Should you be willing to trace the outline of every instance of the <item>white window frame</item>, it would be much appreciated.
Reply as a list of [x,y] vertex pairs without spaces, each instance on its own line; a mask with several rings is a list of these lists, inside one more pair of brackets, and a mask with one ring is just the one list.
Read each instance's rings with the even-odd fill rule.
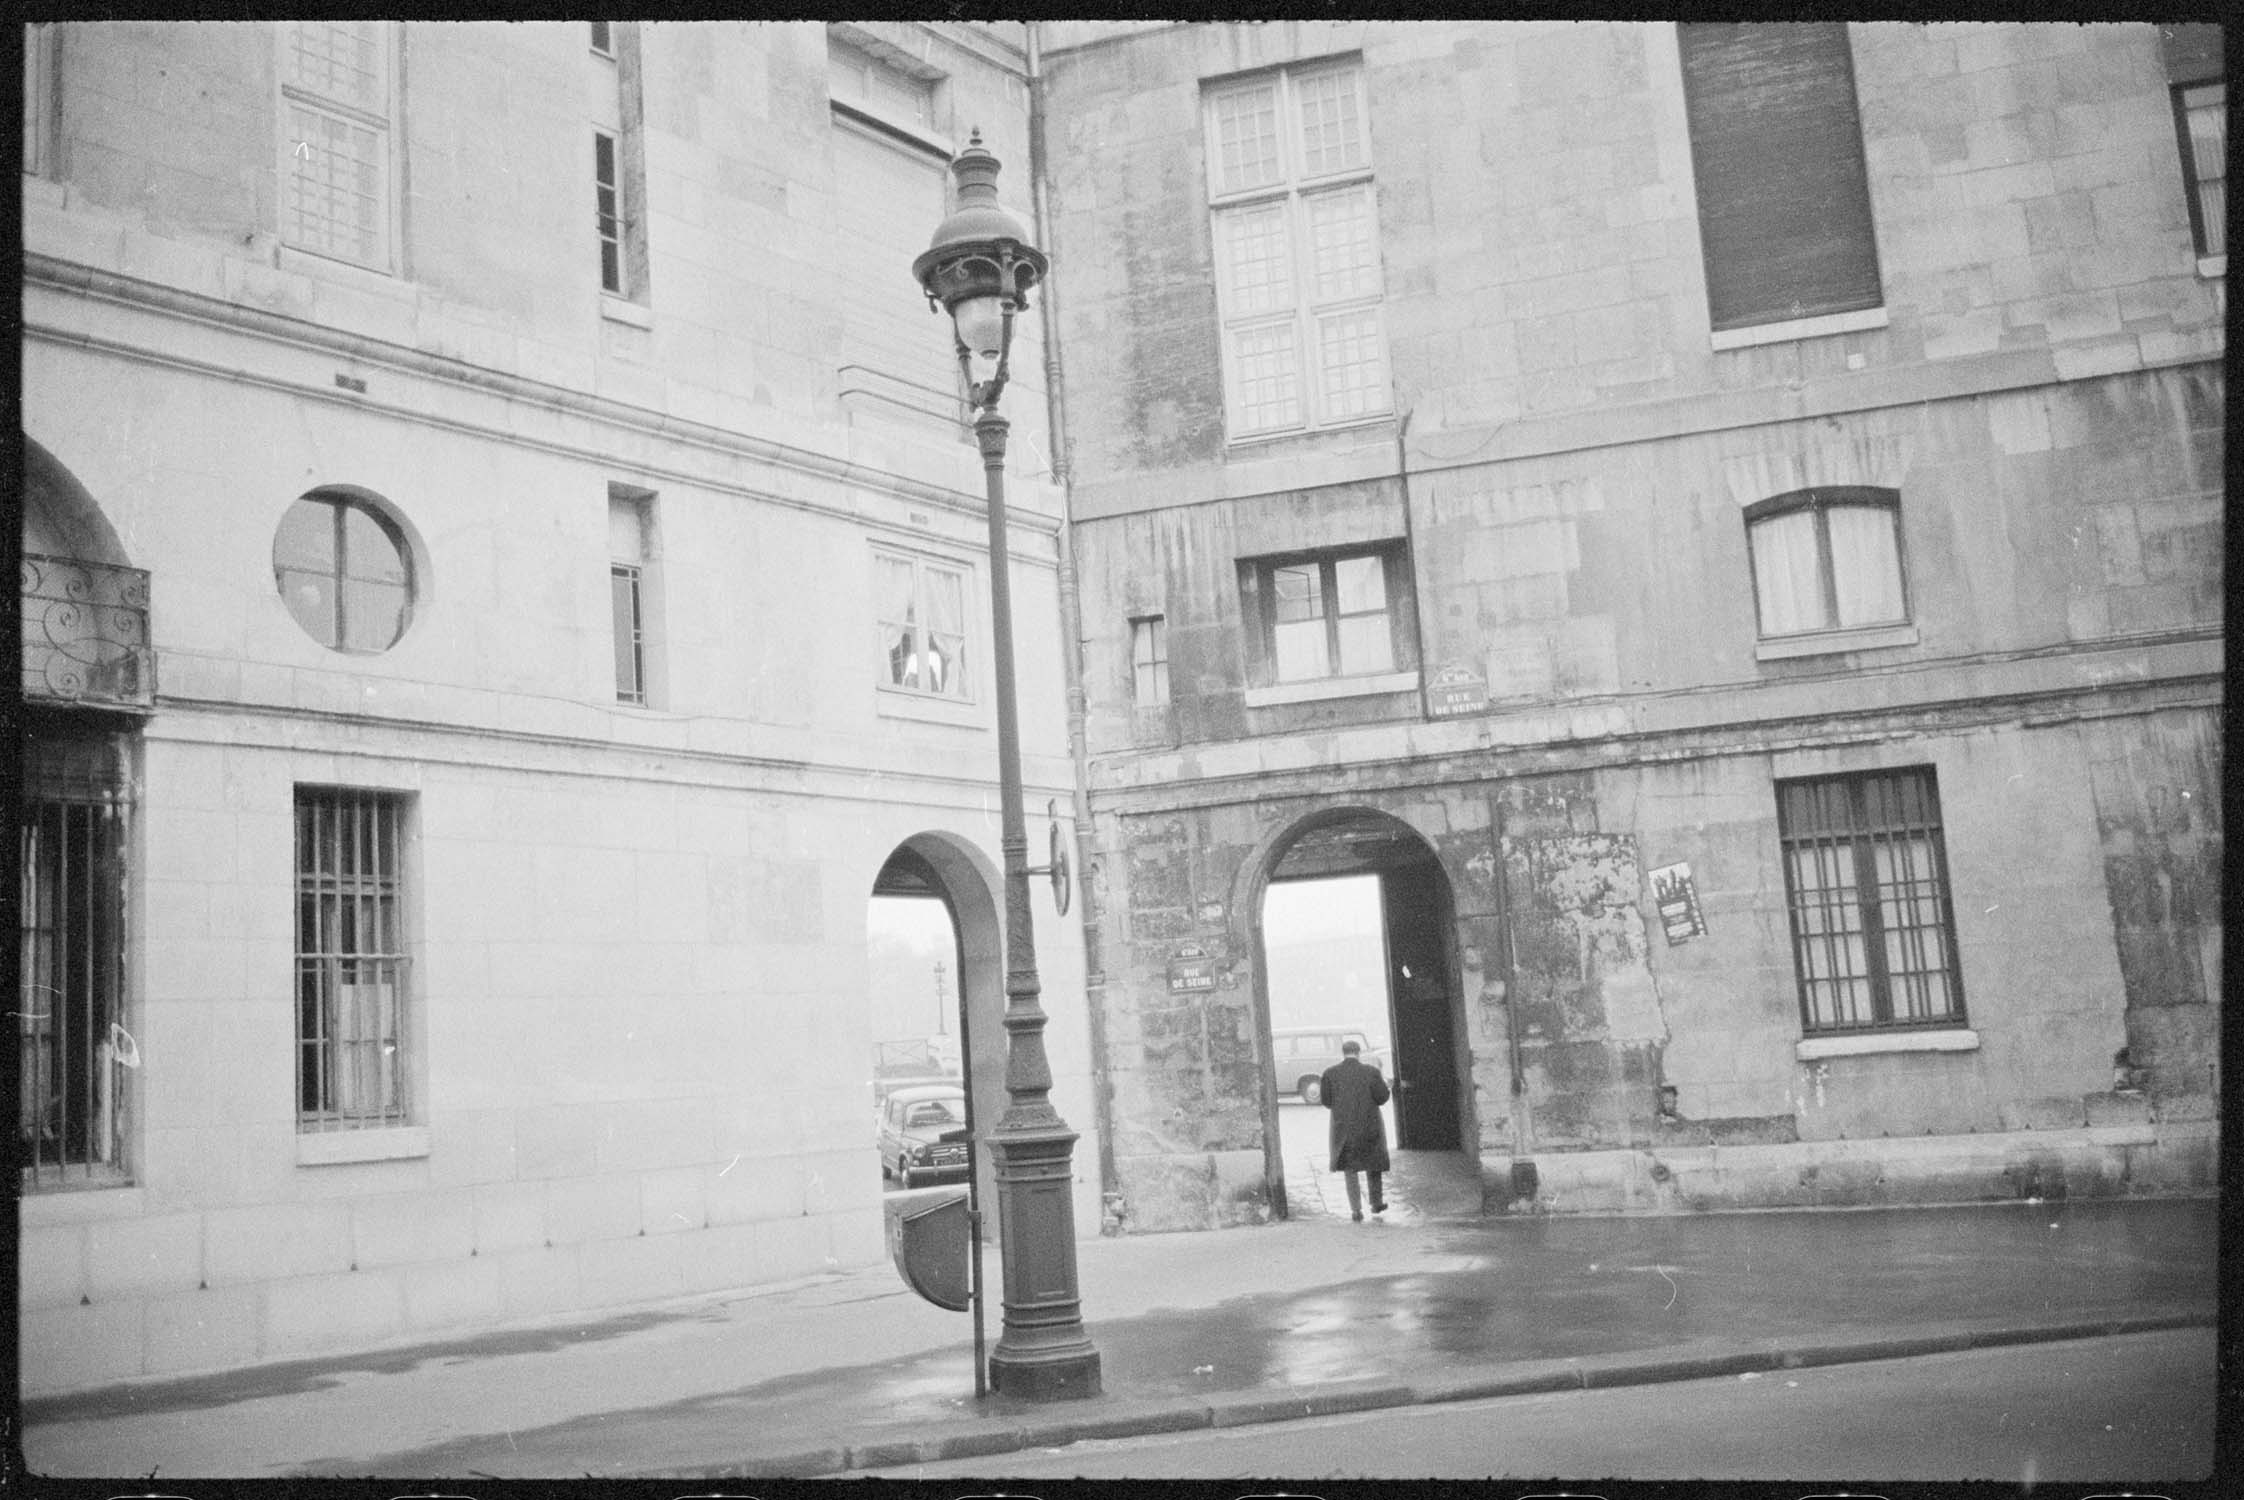
[[[970,705],[977,701],[974,637],[976,592],[974,570],[971,565],[939,556],[877,545],[874,549],[873,623],[875,631],[876,685],[882,693],[922,702]],[[913,569],[913,620],[908,622],[922,640],[926,627],[926,576],[932,571],[957,577],[960,605],[958,659],[950,680],[958,683],[958,690],[934,690],[914,684],[894,682],[889,631],[893,623],[880,615],[880,564],[883,560],[907,564]]]
[[[1384,310],[1384,283],[1367,93],[1361,61],[1351,59],[1279,69],[1209,87],[1203,101],[1203,123],[1228,437],[1237,442],[1382,420],[1392,414],[1391,373]],[[1321,300],[1316,296],[1310,214],[1316,201],[1350,193],[1362,194],[1370,252],[1369,289]],[[1225,183],[1218,108],[1225,102],[1263,89],[1275,89],[1279,173],[1275,181],[1234,188]],[[1305,83],[1337,75],[1345,77],[1353,93],[1362,146],[1361,160],[1333,170],[1311,173],[1304,158],[1300,93]],[[1274,208],[1280,217],[1289,285],[1285,306],[1236,311],[1231,225]],[[1341,319],[1369,315],[1373,362],[1362,409],[1344,409],[1326,389],[1322,331]],[[1257,336],[1289,351],[1296,379],[1296,410],[1292,420],[1252,418],[1248,404],[1243,343]]]
[[[284,21],[276,24],[278,191],[276,210],[281,243],[294,251],[386,273],[394,270],[397,214],[394,116],[397,97],[395,23],[384,21]],[[373,228],[378,240],[370,255],[347,251],[326,236],[308,234],[306,225],[288,207],[296,174],[317,144],[296,139],[291,117],[298,109],[340,128],[366,130],[376,136],[372,162],[379,172]],[[337,99],[293,78],[297,29],[314,26],[366,27],[376,43],[375,69],[379,87],[378,110],[363,100]]]

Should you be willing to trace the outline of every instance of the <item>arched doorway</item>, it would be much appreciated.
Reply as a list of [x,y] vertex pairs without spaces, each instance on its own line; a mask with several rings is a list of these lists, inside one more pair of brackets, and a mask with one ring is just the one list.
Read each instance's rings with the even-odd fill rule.
[[1468,1125],[1470,1056],[1464,1041],[1451,889],[1434,849],[1414,830],[1390,814],[1356,808],[1327,811],[1302,821],[1276,842],[1255,914],[1256,972],[1274,1102],[1267,1155],[1272,1196],[1298,1218],[1305,1207],[1292,1202],[1323,1162],[1323,1111],[1310,1109],[1299,1084],[1322,1060],[1303,1051],[1355,1032],[1371,1055],[1384,1043],[1383,1067],[1394,1087],[1388,1115],[1397,1153],[1454,1153],[1474,1136]]
[[32,1189],[130,1181],[139,1052],[129,979],[137,946],[126,895],[132,884],[142,725],[152,709],[154,677],[147,573],[132,567],[111,524],[83,485],[39,443],[25,437],[21,524],[22,700],[18,715],[21,994],[16,1023],[20,1054],[17,1136],[25,1186]]
[[[922,1102],[936,1102],[950,1086],[965,1096],[966,1123],[984,1135],[1004,1108],[1003,953],[996,896],[997,873],[977,849],[947,833],[917,833],[896,847],[882,865],[869,896],[867,932],[876,1102],[885,1118],[891,1094],[928,1092]],[[891,1191],[957,1181],[931,1161],[902,1170],[890,1149],[883,1158],[885,1184]],[[976,1195],[984,1210],[985,1239],[995,1235],[997,1202],[990,1153],[975,1152]],[[917,1131],[937,1138],[948,1130]]]

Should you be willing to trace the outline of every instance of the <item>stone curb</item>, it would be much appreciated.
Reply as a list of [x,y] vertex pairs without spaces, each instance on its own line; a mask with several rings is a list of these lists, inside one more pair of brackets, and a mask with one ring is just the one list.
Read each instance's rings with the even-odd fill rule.
[[1861,1337],[1738,1343],[1724,1340],[1679,1348],[1635,1350],[1595,1356],[1520,1361],[1402,1383],[1372,1379],[1339,1382],[1280,1394],[1260,1389],[1201,1397],[1133,1398],[1077,1413],[1061,1409],[1016,1418],[967,1419],[933,1434],[921,1426],[875,1429],[844,1445],[640,1475],[657,1480],[802,1477],[991,1456],[1033,1448],[1065,1446],[1077,1441],[1249,1425],[1396,1407],[1761,1373],[2021,1344],[2113,1336],[2216,1324],[2213,1310],[2159,1312],[2051,1322],[1895,1330]]

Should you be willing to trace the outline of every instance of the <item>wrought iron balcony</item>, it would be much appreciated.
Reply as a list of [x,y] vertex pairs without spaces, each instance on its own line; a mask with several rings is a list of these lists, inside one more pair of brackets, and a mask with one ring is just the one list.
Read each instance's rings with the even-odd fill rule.
[[149,631],[150,576],[146,571],[81,560],[25,553],[22,564],[23,694],[29,701],[150,708],[153,700],[154,663]]

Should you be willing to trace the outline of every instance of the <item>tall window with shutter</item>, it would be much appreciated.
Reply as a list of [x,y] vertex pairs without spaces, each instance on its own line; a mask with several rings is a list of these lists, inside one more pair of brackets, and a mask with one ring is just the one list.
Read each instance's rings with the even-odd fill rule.
[[280,23],[281,155],[280,229],[283,242],[294,248],[383,271],[391,269],[391,23],[375,21],[293,21]]
[[1390,411],[1378,225],[1362,67],[1351,61],[1269,73],[1211,88],[1206,95],[1205,132],[1229,435],[1235,439],[1345,424]]
[[1848,39],[1844,23],[1757,23],[1681,24],[1679,40],[1711,321],[1715,333],[1881,307],[1882,289]]

